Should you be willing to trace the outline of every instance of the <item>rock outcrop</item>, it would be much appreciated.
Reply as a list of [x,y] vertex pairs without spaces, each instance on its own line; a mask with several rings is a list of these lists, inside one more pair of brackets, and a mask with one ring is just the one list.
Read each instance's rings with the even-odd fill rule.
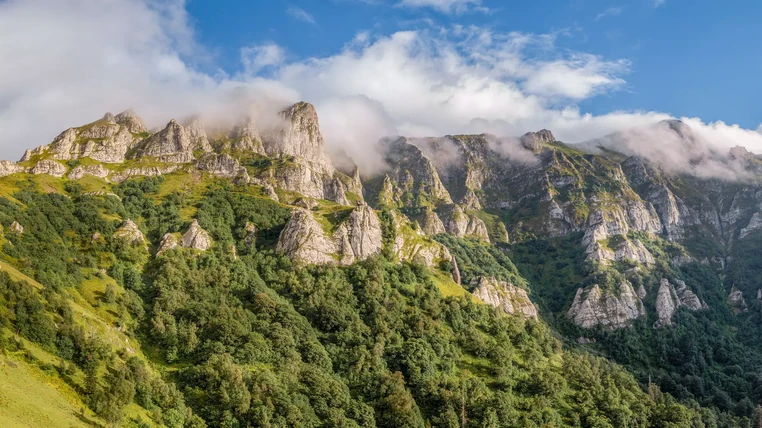
[[182,246],[182,237],[177,233],[166,233],[162,238],[156,254],[157,256],[169,250]]
[[433,235],[446,232],[445,227],[442,221],[436,213],[429,208],[421,216],[419,220],[418,219],[420,228],[425,234],[429,235]]
[[239,178],[243,181],[248,181],[249,177],[245,167],[242,167],[236,159],[227,154],[219,154],[209,153],[196,162],[195,167],[200,170],[205,171],[217,176],[228,178]]
[[676,281],[677,287],[672,284],[665,278],[661,280],[656,299],[656,310],[658,318],[656,326],[667,326],[672,325],[672,318],[677,309],[683,306],[694,311],[708,308],[707,306],[693,291],[689,289],[685,282],[680,280]]
[[378,198],[380,202],[384,202],[396,207],[415,206],[422,201],[426,201],[436,206],[449,205],[453,203],[452,198],[442,182],[434,165],[423,153],[418,147],[412,144],[404,137],[396,140],[385,142],[386,163],[392,168],[388,181],[385,181]]
[[466,237],[466,236],[478,238],[483,240],[489,243],[489,238],[486,226],[484,222],[476,216],[467,214],[457,205],[453,205],[443,222],[447,232],[459,237]]
[[19,222],[14,220],[11,224],[9,230],[11,233],[18,234],[23,234],[24,232],[24,228]]
[[27,171],[27,168],[21,166],[11,161],[4,160],[0,160],[0,177],[4,177],[16,173],[22,173]]
[[145,127],[137,116],[130,111],[121,113],[115,117],[108,114],[98,121],[76,128],[69,128],[60,134],[47,146],[42,146],[25,153],[21,160],[26,161],[30,160],[37,155],[49,155],[52,159],[61,160],[77,159],[83,157],[88,157],[97,161],[107,163],[124,163],[126,153],[138,142],[146,131]]
[[116,231],[113,235],[113,239],[119,239],[131,244],[138,244],[143,245],[147,242],[145,237],[137,225],[130,219],[126,219],[122,224]]
[[67,178],[74,180],[78,180],[86,176],[93,176],[104,179],[108,177],[110,170],[99,164],[97,165],[80,165],[75,167],[68,173]]
[[629,326],[634,320],[645,315],[645,309],[642,302],[629,282],[624,281],[614,290],[604,290],[597,284],[588,290],[578,289],[571,307],[566,314],[577,326],[588,329],[598,327],[606,329],[616,329]]
[[730,291],[728,298],[728,302],[734,313],[737,314],[749,311],[748,306],[743,295],[742,291],[734,287]]
[[447,248],[443,245],[430,239],[421,231],[413,228],[408,218],[398,211],[391,211],[392,217],[392,221],[395,235],[394,239],[393,248],[394,253],[398,260],[405,262],[411,262],[420,264],[431,267],[436,265],[442,261],[451,260],[452,256]]
[[67,169],[64,165],[59,162],[53,160],[45,159],[38,162],[35,166],[31,168],[30,172],[33,174],[45,174],[60,178],[66,173]]
[[481,277],[475,284],[473,295],[479,298],[487,304],[500,309],[504,312],[511,315],[520,315],[527,318],[536,320],[539,316],[536,308],[529,298],[526,291],[509,283],[491,278]]
[[229,140],[230,140],[228,149],[232,151],[237,151],[241,152],[246,151],[264,155],[265,151],[259,129],[258,128],[251,118],[246,118],[232,128],[228,135]]
[[207,231],[200,227],[198,220],[194,219],[192,223],[182,237],[182,246],[185,248],[189,248],[201,251],[206,251],[211,247],[213,240]]
[[156,176],[170,173],[179,169],[181,165],[171,164],[156,166],[144,166],[142,167],[138,166],[118,171],[112,172],[108,177],[111,182],[119,183],[131,177],[139,177],[143,176],[145,177]]
[[194,151],[199,151],[204,153],[208,153],[212,151],[212,149],[203,122],[197,117],[191,117],[190,119],[186,120],[183,126],[191,145],[191,149]]
[[366,259],[380,253],[382,246],[382,232],[380,222],[375,212],[367,205],[363,203],[358,203],[357,207],[351,212],[346,220],[336,226],[335,230],[329,237],[312,212],[304,208],[295,209],[280,236],[276,250],[284,253],[296,261],[307,264],[327,264],[348,265],[358,261]]
[[755,212],[752,216],[749,222],[746,227],[741,230],[739,235],[739,239],[743,239],[749,235],[753,232],[762,228],[762,214],[759,212]]
[[136,150],[136,157],[152,157],[157,158],[163,162],[174,163],[185,163],[192,162],[196,159],[193,153],[194,145],[185,130],[177,121],[173,119],[167,124],[165,128],[142,141],[138,146]]

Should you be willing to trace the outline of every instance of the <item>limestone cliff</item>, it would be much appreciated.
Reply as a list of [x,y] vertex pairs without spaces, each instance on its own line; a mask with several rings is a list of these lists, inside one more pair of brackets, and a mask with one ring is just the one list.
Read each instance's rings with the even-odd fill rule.
[[707,308],[706,304],[691,290],[688,287],[685,282],[680,280],[676,281],[677,287],[670,283],[668,279],[664,278],[660,283],[655,304],[658,318],[655,326],[667,326],[672,325],[672,318],[677,309],[683,306],[693,311]]

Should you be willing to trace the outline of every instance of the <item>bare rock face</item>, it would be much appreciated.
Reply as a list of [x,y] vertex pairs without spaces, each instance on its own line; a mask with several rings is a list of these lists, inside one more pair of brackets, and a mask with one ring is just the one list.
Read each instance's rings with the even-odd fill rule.
[[182,235],[182,246],[185,248],[190,248],[202,251],[205,251],[211,247],[212,243],[212,239],[208,232],[201,228],[197,220],[194,220],[186,232]]
[[477,211],[482,209],[482,206],[476,194],[473,190],[469,188],[464,195],[461,200],[460,206],[461,205],[467,210],[472,210]]
[[752,216],[747,226],[742,229],[739,235],[739,237],[741,240],[753,232],[762,228],[762,216],[759,212],[755,212]]
[[166,233],[162,238],[159,247],[157,251],[157,256],[161,254],[166,251],[182,246],[182,237],[177,233]]
[[192,117],[185,122],[183,126],[191,144],[192,150],[196,150],[208,153],[212,151],[203,122],[197,117]]
[[378,216],[372,208],[363,202],[359,202],[348,218],[347,225],[348,235],[350,244],[355,257],[359,260],[364,260],[381,252],[382,245],[382,231],[380,222]]
[[139,116],[132,110],[126,110],[119,114],[114,117],[114,121],[118,124],[124,126],[129,132],[138,134],[148,132],[146,127]]
[[109,179],[115,183],[119,183],[131,177],[146,176],[144,177],[156,176],[170,173],[180,168],[180,165],[171,165],[155,166],[151,166],[128,168],[121,171],[111,173]]
[[246,169],[241,166],[239,162],[228,154],[215,154],[211,153],[204,156],[196,162],[196,168],[200,170],[205,171],[217,176],[229,178],[235,178],[247,174]]
[[338,252],[335,243],[323,233],[322,227],[308,210],[299,208],[293,211],[289,220],[281,233],[276,247],[276,251],[285,253],[295,261],[308,264],[328,264],[336,262],[334,255]]
[[446,246],[430,239],[420,230],[415,230],[407,217],[403,214],[396,210],[391,211],[395,235],[393,247],[394,253],[398,260],[405,262],[411,262],[420,264],[431,267],[436,265],[440,262],[446,260],[451,260],[452,256]]
[[53,159],[62,160],[77,159],[83,157],[89,157],[95,160],[106,163],[124,163],[126,153],[141,139],[140,134],[146,132],[145,127],[137,116],[130,112],[123,112],[115,117],[107,113],[103,118],[95,122],[76,128],[67,129],[56,137],[50,145],[39,147],[31,151],[27,151],[21,161],[29,160],[36,155],[49,154]]
[[18,234],[23,234],[24,232],[24,227],[19,223],[17,221],[13,221],[11,224],[9,229],[11,233]]
[[446,232],[445,227],[442,221],[437,214],[430,209],[428,209],[421,217],[419,220],[419,224],[423,232],[428,235],[433,235]]
[[315,219],[311,211],[302,207],[294,210],[279,238],[276,250],[285,253],[295,260],[307,264],[329,264],[348,265],[360,260],[366,259],[380,253],[382,246],[382,231],[379,219],[374,211],[367,205],[359,202],[357,206],[350,214],[347,220],[338,226],[332,236],[327,236],[319,222]]
[[271,135],[265,141],[265,150],[267,155],[275,157],[288,156],[311,163],[316,171],[332,175],[334,171],[332,164],[325,151],[323,138],[320,132],[317,112],[311,104],[304,102],[299,102],[280,113],[285,124],[272,131]]
[[63,177],[67,170],[64,165],[56,161],[52,160],[45,159],[38,162],[30,171],[33,174],[44,174],[51,175],[57,177]]
[[469,236],[478,238],[489,242],[489,238],[486,226],[482,220],[475,216],[467,214],[457,205],[454,205],[444,221],[444,225],[447,232],[459,237],[464,237]]
[[658,319],[656,326],[667,326],[672,325],[672,317],[679,307],[684,306],[694,311],[708,308],[706,303],[702,302],[694,292],[688,288],[684,281],[677,280],[677,288],[673,285],[665,278],[661,280],[656,301],[656,308]]
[[264,155],[265,151],[259,129],[258,128],[251,118],[247,118],[232,128],[228,135],[229,139],[231,140],[230,149],[234,151],[249,151],[255,153]]
[[598,260],[604,263],[612,261],[617,261],[626,260],[638,263],[649,265],[655,262],[653,255],[648,250],[640,241],[636,239],[630,240],[623,236],[620,236],[620,242],[612,249],[604,247],[600,242],[591,243],[587,248],[588,260]]
[[101,165],[81,165],[72,169],[66,177],[73,180],[78,180],[86,176],[93,176],[105,179],[109,175],[110,171]]
[[138,227],[136,223],[129,219],[126,219],[113,235],[113,238],[125,241],[131,244],[138,244],[143,245],[147,242],[145,237]]
[[0,177],[4,177],[15,173],[19,173],[26,172],[27,169],[11,161],[4,160],[0,160]]
[[280,202],[279,197],[276,192],[273,186],[267,183],[266,183],[262,185],[262,186],[264,194],[268,196],[268,197],[276,202]]
[[734,287],[733,287],[728,297],[728,302],[732,309],[735,314],[738,314],[744,312],[748,312],[748,306],[744,298],[742,291]]
[[633,289],[629,282],[625,281],[619,285],[617,290],[605,291],[596,284],[590,290],[578,289],[572,305],[566,315],[577,325],[587,329],[598,327],[608,329],[616,329],[629,326],[632,321],[645,315],[645,309],[641,300]]
[[523,135],[520,139],[521,143],[525,148],[534,152],[540,152],[543,143],[551,143],[557,141],[550,130],[544,129],[537,132],[529,132]]
[[389,205],[402,207],[416,205],[422,197],[437,206],[453,204],[452,198],[442,182],[434,165],[423,153],[418,147],[412,144],[405,137],[396,140],[385,142],[386,161],[393,169],[389,176],[389,181],[384,183],[384,188],[379,196],[380,202],[385,202]]
[[191,162],[196,159],[193,154],[193,144],[185,130],[177,121],[173,119],[167,125],[164,129],[142,141],[137,149],[137,157],[155,157],[164,162],[179,163],[186,163]]
[[538,317],[538,311],[529,298],[525,290],[503,281],[496,280],[495,278],[488,278],[482,277],[478,281],[474,290],[473,295],[479,298],[487,304],[500,309],[507,314],[514,315],[521,315],[526,318],[536,320]]

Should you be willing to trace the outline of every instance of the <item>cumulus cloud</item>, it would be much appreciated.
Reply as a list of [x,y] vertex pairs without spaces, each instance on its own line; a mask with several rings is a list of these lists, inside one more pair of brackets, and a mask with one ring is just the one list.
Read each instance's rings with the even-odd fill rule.
[[[370,149],[381,137],[398,134],[416,138],[465,133],[490,133],[500,137],[517,136],[531,130],[550,128],[559,139],[571,143],[593,139],[626,128],[648,125],[671,117],[663,112],[615,112],[595,116],[579,110],[577,102],[624,87],[629,61],[556,48],[557,34],[498,33],[478,26],[398,32],[386,35],[362,32],[334,55],[289,61],[284,49],[270,42],[241,49],[242,72],[231,75],[215,68],[194,38],[182,1],[114,0],[11,0],[0,3],[0,57],[7,59],[0,72],[0,157],[17,159],[26,148],[48,143],[63,129],[96,120],[106,112],[134,108],[151,127],[163,126],[168,120],[199,113],[205,120],[225,122],[245,114],[258,118],[271,117],[276,110],[301,99],[316,105],[327,144],[333,152],[344,151],[364,168],[372,168],[379,157]],[[686,120],[696,131],[726,147],[740,144],[762,152],[762,134],[720,122],[704,123],[697,119]]]

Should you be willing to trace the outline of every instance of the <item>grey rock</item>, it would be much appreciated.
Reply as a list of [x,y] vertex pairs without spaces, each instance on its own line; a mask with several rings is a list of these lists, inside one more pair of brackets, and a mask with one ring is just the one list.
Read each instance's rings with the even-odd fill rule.
[[24,228],[19,222],[14,220],[11,224],[9,230],[11,233],[18,234],[23,234],[24,232]]
[[11,161],[4,160],[0,160],[0,177],[4,177],[16,173],[22,173],[27,171],[27,168],[21,166]]
[[210,153],[205,155],[195,163],[195,167],[200,170],[205,171],[217,176],[228,178],[236,178],[247,174],[245,167],[242,167],[239,162],[228,154],[218,154]]
[[201,228],[198,222],[195,218],[192,223],[182,237],[182,246],[185,248],[191,248],[196,250],[205,251],[211,247],[212,243],[212,239],[208,232]]
[[108,177],[110,171],[101,165],[79,165],[71,170],[67,176],[67,178],[74,180],[78,180],[86,176],[93,176],[104,179]]
[[629,326],[632,321],[645,315],[645,309],[641,300],[635,292],[629,282],[623,281],[615,291],[605,291],[597,284],[588,290],[578,289],[571,307],[567,313],[568,317],[577,325],[583,328],[590,329],[599,326],[606,329],[616,329]]
[[744,312],[748,312],[748,306],[744,298],[742,291],[734,287],[733,287],[728,297],[728,302],[732,309],[735,314],[738,314]]
[[114,121],[118,124],[124,126],[129,132],[138,134],[148,132],[146,127],[139,116],[132,110],[125,110],[114,117]]
[[208,153],[212,151],[212,148],[209,142],[205,127],[202,121],[197,117],[190,117],[183,125],[183,126],[190,142],[192,150],[196,150]]
[[169,250],[182,246],[182,237],[177,233],[166,233],[162,238],[159,247],[157,251],[157,256]]
[[45,159],[38,162],[30,171],[33,174],[45,174],[50,175],[61,178],[66,173],[67,169],[64,165],[59,162],[52,160]]
[[230,149],[234,151],[246,151],[264,155],[265,151],[259,129],[257,127],[251,118],[247,118],[232,128],[232,129],[228,134],[228,136],[231,141]]
[[752,216],[747,226],[742,229],[739,235],[739,238],[742,239],[746,237],[755,230],[759,230],[762,226],[762,214],[759,212],[755,212]]
[[284,253],[297,262],[309,264],[330,264],[337,261],[335,257],[337,250],[335,243],[329,238],[325,236],[321,226],[313,216],[311,212],[305,209],[299,208],[293,211],[291,216],[281,233],[276,247],[276,251]]
[[468,236],[478,238],[488,242],[490,241],[485,223],[480,219],[473,215],[466,214],[458,205],[454,205],[444,221],[444,225],[447,232],[459,237],[464,237]]
[[459,285],[461,285],[461,277],[459,269],[456,258],[453,255],[451,258],[451,263],[453,267],[452,274],[452,278],[455,283]]
[[130,219],[126,219],[122,224],[116,231],[113,235],[113,238],[116,239],[123,240],[131,244],[139,244],[143,245],[147,242],[145,237],[136,224]]
[[445,227],[443,223],[437,214],[430,209],[427,209],[424,213],[419,220],[419,224],[421,229],[425,234],[429,235],[433,235],[446,232]]
[[174,119],[167,124],[165,128],[142,141],[137,148],[136,157],[152,157],[159,158],[162,162],[179,163],[187,163],[195,160],[193,153],[193,144],[182,126]]
[[156,166],[149,166],[129,168],[119,171],[112,172],[109,177],[110,181],[117,183],[119,183],[131,177],[146,176],[156,176],[170,173],[177,170],[181,167],[178,165],[168,164],[170,165]]
[[494,278],[488,278],[482,277],[478,281],[474,290],[473,295],[479,298],[487,304],[500,309],[507,314],[514,315],[520,315],[526,318],[536,320],[539,316],[536,308],[529,298],[525,290],[503,281],[497,280]]

